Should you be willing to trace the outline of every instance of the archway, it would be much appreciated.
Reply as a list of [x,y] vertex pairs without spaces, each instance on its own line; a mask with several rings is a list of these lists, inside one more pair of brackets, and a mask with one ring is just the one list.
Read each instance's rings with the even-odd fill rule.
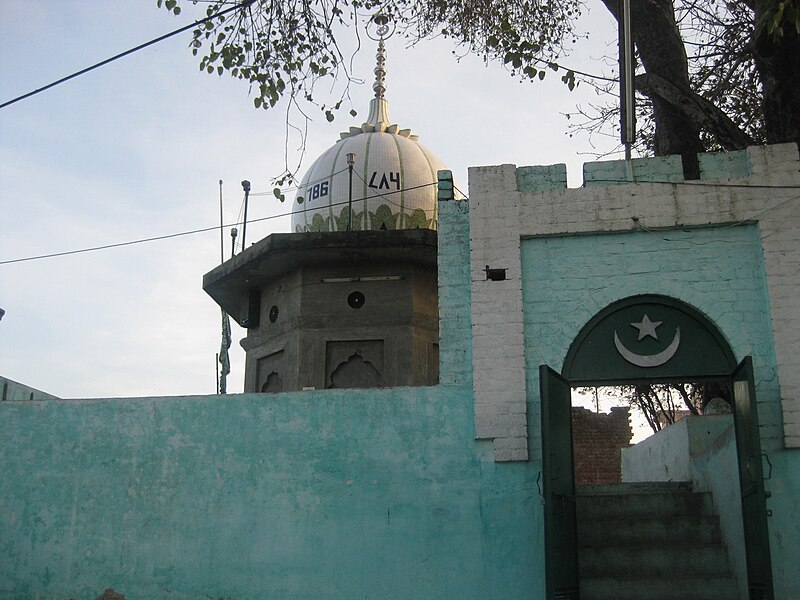
[[731,383],[747,576],[750,598],[769,599],[773,598],[761,456],[752,362],[748,356],[737,366],[733,352],[722,334],[708,318],[690,305],[673,298],[654,295],[639,295],[618,301],[603,309],[582,328],[570,347],[560,374],[546,365],[540,366],[540,381],[542,428],[543,495],[545,500],[545,533],[547,588],[548,598],[578,599],[579,594],[576,505],[572,443],[570,388],[577,385],[603,385],[679,381],[727,380]]

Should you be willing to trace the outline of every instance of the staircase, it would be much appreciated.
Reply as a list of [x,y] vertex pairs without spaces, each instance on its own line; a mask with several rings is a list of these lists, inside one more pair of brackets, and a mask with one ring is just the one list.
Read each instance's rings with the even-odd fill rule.
[[637,483],[603,486],[583,486],[577,488],[577,517],[581,600],[739,600],[736,580],[729,570],[726,550],[721,541],[718,517],[714,515],[710,494],[693,492],[689,483]]

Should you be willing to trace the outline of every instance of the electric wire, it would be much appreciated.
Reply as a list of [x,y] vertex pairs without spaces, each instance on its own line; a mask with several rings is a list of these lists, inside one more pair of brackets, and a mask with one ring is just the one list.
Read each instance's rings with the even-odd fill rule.
[[222,16],[228,13],[252,4],[256,0],[245,0],[240,3],[170,32],[90,66],[37,89],[0,104],[0,109],[4,108],[22,100],[26,99],[98,68],[172,37],[183,32]]
[[[374,191],[374,195],[369,198],[379,197],[385,200],[389,203],[399,208],[403,209],[407,208],[402,204],[398,203],[388,198],[383,194],[377,191]],[[358,173],[354,171],[354,174],[358,177],[360,181],[366,185],[368,185],[365,179]],[[437,210],[434,208],[426,209],[420,208],[424,212],[434,212]],[[397,190],[394,192],[386,192],[389,193],[398,193],[406,190]],[[409,189],[414,189],[412,188],[406,188]]]
[[[304,184],[306,187],[315,185],[315,184],[327,181],[340,174],[347,171],[347,167],[334,172],[328,176],[321,177],[318,179],[308,181]],[[301,190],[301,186],[297,185],[284,188],[280,188],[282,194],[284,194],[288,192]],[[274,191],[264,191],[260,192],[251,192],[249,196],[267,196],[274,195]]]
[[[12,259],[0,260],[0,265],[12,264],[91,252],[193,235],[219,229],[220,224],[208,227],[114,243],[72,250]],[[687,185],[706,185],[721,188],[791,189],[800,189],[799,185],[784,185],[756,184],[752,185],[702,182],[694,182]],[[742,225],[750,222],[755,218],[780,207],[792,201],[800,200],[800,196],[792,196],[739,221],[721,226],[726,227],[732,227]],[[307,207],[291,211],[249,220],[249,223],[262,222],[316,210],[316,207]],[[386,192],[383,196],[387,196],[422,188],[438,185],[437,181],[406,188],[399,190]],[[651,181],[645,183],[654,183],[670,185],[686,184],[686,182]],[[331,207],[348,205],[348,200],[328,204],[327,206]],[[653,233],[664,229],[660,228],[652,229],[640,224],[643,230]],[[354,199],[353,202],[360,202],[376,197],[372,195]],[[240,225],[241,220],[233,223],[223,225],[224,229]]]
[[[244,0],[214,14],[184,26],[106,59],[59,79],[44,86],[0,104],[1,109],[38,94],[122,58],[177,35],[183,32],[239,9],[247,7],[255,2],[255,0]],[[591,79],[599,79],[614,82],[618,79],[583,72],[579,70],[569,68],[559,64],[553,63],[557,67]],[[540,59],[536,62],[544,63]]]
[[738,188],[745,189],[800,189],[800,185],[794,184],[778,185],[780,184],[769,184],[725,183],[697,180],[683,180],[679,181],[655,180],[636,180],[635,176],[633,181],[614,179],[593,179],[587,183],[634,184],[649,184],[696,187]]
[[[220,225],[207,227],[150,237],[78,249],[12,259],[0,260],[0,265],[12,264],[85,253],[122,247],[192,235],[220,229]],[[285,217],[295,214],[317,210],[317,208],[308,207],[292,211],[249,220],[248,223],[254,223],[267,221]],[[389,192],[392,194],[438,185],[438,181]],[[232,223],[222,224],[223,229],[242,225],[241,220]],[[328,204],[331,207],[348,205],[348,200]],[[356,198],[352,202],[359,202],[375,196]]]

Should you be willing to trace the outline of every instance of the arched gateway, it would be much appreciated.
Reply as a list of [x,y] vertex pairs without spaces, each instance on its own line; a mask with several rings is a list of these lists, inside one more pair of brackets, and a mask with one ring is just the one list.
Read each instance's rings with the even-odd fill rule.
[[757,412],[751,359],[747,356],[737,365],[734,355],[724,336],[706,316],[684,302],[666,296],[638,295],[614,302],[601,311],[582,328],[570,347],[561,374],[544,365],[540,366],[540,386],[542,405],[543,492],[545,499],[545,537],[548,598],[570,599],[579,597],[574,477],[573,473],[570,387],[583,386],[723,380],[731,384],[743,523],[748,585],[751,599],[772,599],[772,580]]

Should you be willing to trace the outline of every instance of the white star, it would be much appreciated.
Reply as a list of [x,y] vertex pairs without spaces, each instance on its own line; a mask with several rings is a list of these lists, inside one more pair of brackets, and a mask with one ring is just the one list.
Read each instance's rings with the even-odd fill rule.
[[631,323],[630,325],[638,329],[639,330],[638,341],[640,341],[649,335],[658,340],[656,328],[663,323],[660,321],[652,322],[645,313],[640,323]]

